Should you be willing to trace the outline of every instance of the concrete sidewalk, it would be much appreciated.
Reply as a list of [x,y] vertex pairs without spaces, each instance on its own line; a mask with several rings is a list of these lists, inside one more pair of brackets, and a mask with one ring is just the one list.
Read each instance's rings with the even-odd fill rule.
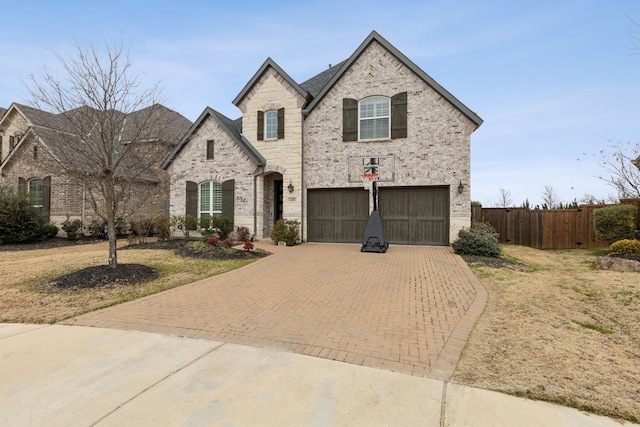
[[57,325],[0,324],[0,425],[5,426],[459,426],[621,426],[618,422],[552,404],[527,400],[437,380],[260,347],[132,331]]

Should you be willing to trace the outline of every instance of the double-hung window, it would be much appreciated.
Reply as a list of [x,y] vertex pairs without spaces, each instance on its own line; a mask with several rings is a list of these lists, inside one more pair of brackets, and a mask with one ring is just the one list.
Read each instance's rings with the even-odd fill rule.
[[268,111],[265,115],[265,139],[269,140],[278,138],[278,111]]
[[208,182],[200,183],[200,216],[220,216],[222,213],[222,184],[218,182],[210,181]]
[[29,186],[28,193],[31,200],[32,205],[37,208],[43,208],[43,179],[31,179],[28,184]]
[[389,139],[390,135],[390,98],[378,96],[364,99],[359,104],[359,140],[385,139]]

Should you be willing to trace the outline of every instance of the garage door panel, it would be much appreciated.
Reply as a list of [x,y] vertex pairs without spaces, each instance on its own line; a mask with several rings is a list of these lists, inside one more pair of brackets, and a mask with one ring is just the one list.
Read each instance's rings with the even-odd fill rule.
[[391,243],[402,244],[449,245],[449,187],[411,187],[409,188],[381,188],[379,194],[379,206],[385,234],[385,239]]
[[308,190],[308,241],[325,242],[356,243],[361,242],[368,219],[369,211],[369,192],[362,189],[326,189],[321,190]]
[[409,235],[409,223],[408,219],[402,220],[396,220],[385,218],[383,221],[383,229],[385,241],[392,242],[396,244],[409,244],[410,240]]

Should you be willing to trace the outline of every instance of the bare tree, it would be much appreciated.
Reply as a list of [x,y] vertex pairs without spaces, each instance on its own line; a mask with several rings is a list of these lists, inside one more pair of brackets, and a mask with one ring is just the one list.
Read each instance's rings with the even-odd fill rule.
[[135,211],[135,197],[143,204],[142,189],[151,187],[160,180],[153,168],[167,152],[151,142],[159,140],[155,135],[162,132],[161,127],[171,125],[164,122],[158,108],[164,108],[159,103],[160,90],[158,83],[147,89],[142,88],[140,75],[134,72],[128,55],[121,41],[113,44],[106,43],[98,49],[92,45],[86,48],[75,42],[75,55],[69,57],[53,52],[61,67],[61,77],[46,67],[38,78],[31,75],[27,85],[31,95],[31,103],[38,108],[56,113],[60,121],[57,125],[58,132],[63,133],[72,158],[67,160],[66,172],[80,180],[88,191],[95,213],[106,221],[109,244],[109,263],[114,269],[117,265],[116,219],[125,212]]
[[559,207],[561,203],[560,198],[553,186],[549,185],[545,185],[545,189],[542,195],[542,209],[555,209]]
[[498,201],[497,204],[499,207],[505,208],[513,206],[513,201],[511,191],[503,188],[500,188],[500,196]]
[[625,143],[617,142],[600,151],[600,156],[599,163],[606,173],[598,177],[617,191],[619,198],[640,198],[640,143],[634,144],[630,142]]

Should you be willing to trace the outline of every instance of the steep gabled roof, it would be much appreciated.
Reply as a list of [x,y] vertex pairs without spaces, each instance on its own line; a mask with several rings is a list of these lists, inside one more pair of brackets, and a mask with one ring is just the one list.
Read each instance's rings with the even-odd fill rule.
[[270,68],[272,68],[279,74],[305,99],[309,99],[310,95],[309,92],[304,89],[299,85],[274,61],[269,57],[263,64],[232,102],[234,105],[238,106],[244,98],[266,71]]
[[[374,41],[378,42],[387,50],[431,87],[439,94],[453,105],[466,116],[478,127],[483,123],[483,120],[474,112],[467,107],[419,67],[375,31],[372,31],[370,34],[356,50],[347,60],[340,64],[339,68],[330,78],[309,104],[304,109],[304,114],[309,114],[341,77],[369,46]],[[309,82],[322,75],[322,74],[307,81]]]
[[187,145],[191,138],[209,117],[216,121],[221,128],[228,134],[241,149],[246,156],[258,166],[263,166],[267,163],[265,159],[241,133],[242,127],[242,123],[241,119],[235,120],[230,119],[208,106],[191,127],[161,166],[163,169],[167,169],[183,149]]

